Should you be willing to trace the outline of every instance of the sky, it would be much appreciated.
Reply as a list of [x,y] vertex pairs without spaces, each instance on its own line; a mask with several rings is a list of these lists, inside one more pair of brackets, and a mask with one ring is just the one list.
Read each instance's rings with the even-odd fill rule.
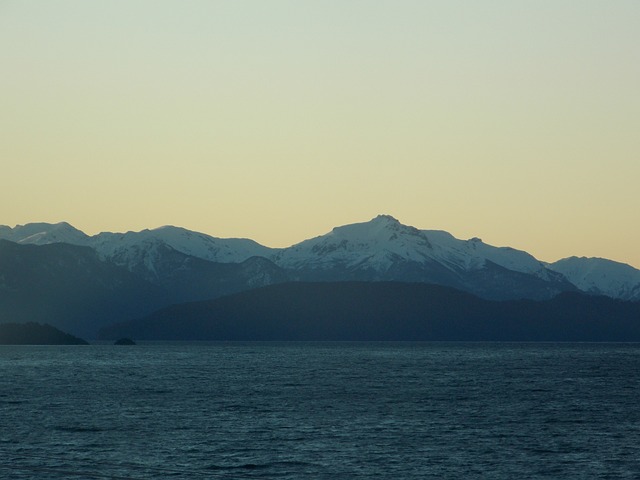
[[524,249],[545,262],[573,255],[610,258],[640,267],[640,8],[638,0],[483,0],[268,0],[117,0],[90,2],[83,0],[0,0],[0,225],[66,221],[86,232],[141,230],[171,224],[221,237],[248,237],[270,247],[284,247],[327,232],[337,225],[366,221],[382,213],[419,228],[445,230],[462,239],[480,237],[488,244]]

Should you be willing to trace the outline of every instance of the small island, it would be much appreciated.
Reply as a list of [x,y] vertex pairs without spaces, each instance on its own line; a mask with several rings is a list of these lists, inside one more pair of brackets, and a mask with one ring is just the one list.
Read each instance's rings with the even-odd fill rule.
[[129,338],[124,337],[119,339],[114,342],[114,345],[136,345],[136,342],[133,340]]
[[87,341],[64,332],[48,324],[41,324],[32,322],[26,323],[6,323],[0,324],[0,345],[89,345]]

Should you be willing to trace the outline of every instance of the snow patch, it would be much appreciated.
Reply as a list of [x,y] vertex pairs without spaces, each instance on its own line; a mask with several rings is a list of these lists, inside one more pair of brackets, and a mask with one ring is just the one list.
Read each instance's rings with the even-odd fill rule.
[[640,300],[640,271],[629,265],[601,258],[575,257],[576,256],[563,259],[548,265],[548,268],[562,274],[571,282],[583,291],[592,293],[605,295],[626,300]]

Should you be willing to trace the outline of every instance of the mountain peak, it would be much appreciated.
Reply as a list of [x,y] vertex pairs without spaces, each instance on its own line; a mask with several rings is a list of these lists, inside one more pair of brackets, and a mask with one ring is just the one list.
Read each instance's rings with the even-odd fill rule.
[[629,265],[611,260],[594,257],[578,257],[574,256],[562,259],[549,265],[550,269],[562,274],[581,290],[592,293],[605,295],[626,300],[640,300],[640,271]]
[[390,215],[386,214],[380,214],[375,217],[375,218],[370,221],[372,222],[383,223],[387,223],[400,224],[400,223],[397,219]]
[[52,243],[68,243],[78,245],[85,245],[89,237],[81,231],[66,222],[53,223],[37,222],[23,225],[16,225],[14,228],[6,227],[1,228],[2,237],[6,239],[17,243],[42,245]]
[[418,231],[412,227],[406,226],[390,215],[382,215],[382,213],[369,221],[345,225],[335,227],[330,234],[333,237],[346,238],[352,240],[360,239],[361,241],[368,240],[385,238],[387,241],[391,235],[406,231],[406,233],[414,234]]

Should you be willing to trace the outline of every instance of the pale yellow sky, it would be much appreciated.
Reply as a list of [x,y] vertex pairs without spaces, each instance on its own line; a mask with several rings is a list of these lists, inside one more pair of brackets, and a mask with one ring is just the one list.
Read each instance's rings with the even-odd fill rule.
[[525,1],[329,0],[219,1],[113,0],[108,2],[0,0],[0,224],[13,225],[37,221],[67,221],[87,232],[137,230],[172,224],[222,237],[249,237],[269,246],[285,246],[327,232],[334,226],[367,220],[383,212],[417,228],[446,230],[460,238],[479,236],[488,243],[523,249],[548,262],[572,255],[606,257],[640,267],[640,94],[640,1],[538,0]]

